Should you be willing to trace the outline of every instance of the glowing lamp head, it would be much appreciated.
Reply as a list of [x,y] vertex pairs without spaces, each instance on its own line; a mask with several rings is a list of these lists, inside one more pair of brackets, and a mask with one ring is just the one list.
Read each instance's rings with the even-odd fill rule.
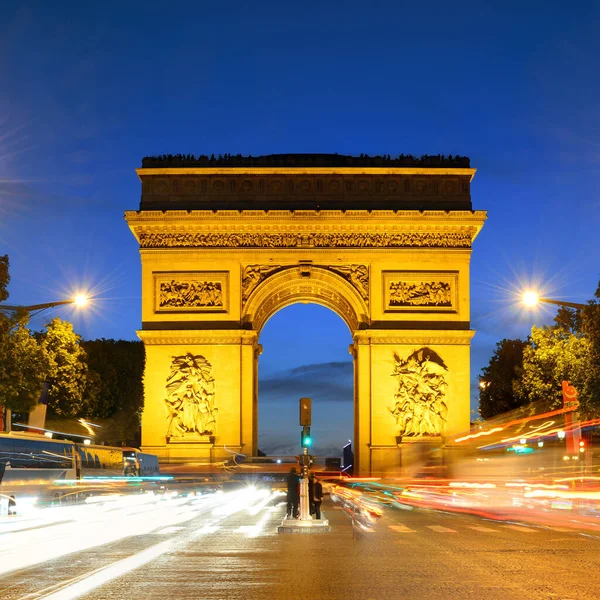
[[524,304],[529,307],[533,307],[537,305],[539,301],[539,297],[538,294],[533,291],[526,291],[523,295],[522,299]]
[[88,297],[84,294],[77,294],[74,299],[74,303],[77,307],[81,307],[85,306],[88,302]]

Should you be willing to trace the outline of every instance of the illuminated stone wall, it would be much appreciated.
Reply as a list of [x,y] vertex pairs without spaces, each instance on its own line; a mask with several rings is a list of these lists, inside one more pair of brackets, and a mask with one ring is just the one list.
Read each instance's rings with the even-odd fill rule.
[[[472,243],[486,219],[483,211],[470,211],[469,184],[473,169],[366,169],[304,168],[240,168],[138,169],[143,188],[141,211],[127,211],[126,220],[139,243],[142,263],[142,327],[138,334],[146,346],[145,403],[142,425],[142,447],[160,455],[164,461],[220,459],[231,455],[226,449],[257,454],[258,363],[260,331],[270,317],[284,307],[297,302],[314,302],[333,309],[347,324],[355,340],[350,349],[355,363],[355,454],[360,474],[387,472],[398,466],[399,447],[408,440],[443,437],[469,428],[470,338],[469,265]],[[401,204],[403,210],[367,209],[371,197],[374,206]],[[346,189],[349,205],[362,208],[339,210]],[[216,195],[220,198],[218,210],[208,210]],[[321,207],[290,209],[321,201]]]

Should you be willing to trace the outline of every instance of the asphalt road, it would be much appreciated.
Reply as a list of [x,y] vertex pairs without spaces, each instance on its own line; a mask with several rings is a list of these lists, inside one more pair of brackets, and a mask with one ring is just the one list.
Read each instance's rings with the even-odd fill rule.
[[275,532],[286,510],[280,498],[255,496],[251,501],[227,494],[206,499],[165,499],[139,504],[101,503],[81,511],[71,509],[24,518],[0,518],[0,599],[54,600],[191,599],[383,599],[542,599],[579,600],[600,598],[600,538],[575,530],[561,530],[490,521],[474,517],[426,510],[388,510],[370,531],[358,532],[343,511],[326,499],[323,509],[332,526],[332,533],[317,535],[286,535]]

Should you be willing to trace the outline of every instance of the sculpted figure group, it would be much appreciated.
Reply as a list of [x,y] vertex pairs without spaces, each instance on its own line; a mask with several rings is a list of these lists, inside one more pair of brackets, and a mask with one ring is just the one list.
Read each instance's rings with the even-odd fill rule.
[[172,280],[169,282],[160,282],[159,306],[162,308],[169,307],[216,307],[223,306],[222,284],[220,282],[200,281],[178,281]]
[[437,354],[428,348],[422,348],[404,360],[394,353],[395,363],[395,368],[392,376],[397,377],[397,386],[395,394],[395,406],[389,410],[396,421],[399,436],[413,437],[418,436],[437,436],[443,434],[448,410],[445,398],[447,384],[444,376],[447,369]]
[[390,306],[451,306],[452,302],[451,297],[451,288],[450,283],[437,281],[411,283],[403,281],[390,282],[389,294],[390,298],[389,302]]
[[166,388],[167,396],[165,400],[168,412],[167,437],[183,437],[190,434],[203,435],[214,435],[216,431],[216,421],[218,409],[214,407],[215,385],[214,379],[211,375],[211,365],[202,355],[192,355],[189,351],[186,355],[173,357],[170,374],[167,379]]

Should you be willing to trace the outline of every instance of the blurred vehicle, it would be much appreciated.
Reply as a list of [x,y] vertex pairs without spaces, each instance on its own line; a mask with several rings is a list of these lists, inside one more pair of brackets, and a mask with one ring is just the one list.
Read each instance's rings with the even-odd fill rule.
[[28,504],[68,500],[73,502],[86,495],[85,486],[80,485],[72,489],[64,485],[70,482],[85,482],[101,478],[155,476],[159,474],[158,458],[154,455],[143,453],[134,448],[121,448],[78,443],[67,440],[56,440],[41,435],[12,432],[0,435],[0,514],[14,514],[22,503]]

